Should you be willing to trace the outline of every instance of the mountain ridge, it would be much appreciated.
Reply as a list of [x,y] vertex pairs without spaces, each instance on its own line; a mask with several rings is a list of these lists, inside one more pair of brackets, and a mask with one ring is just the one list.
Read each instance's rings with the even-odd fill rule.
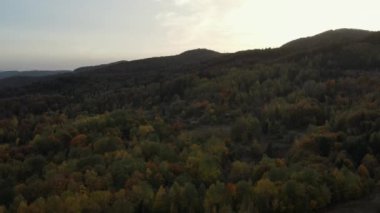
[[[340,29],[338,30],[331,30],[312,36],[304,38],[296,39],[277,48],[259,49],[239,51],[234,53],[219,53],[215,51],[206,49],[200,49],[189,50],[176,55],[156,57],[129,61],[120,61],[104,64],[77,68],[72,72],[55,75],[51,78],[44,77],[22,78],[15,77],[11,79],[0,79],[0,88],[21,87],[32,84],[37,85],[51,84],[52,88],[59,87],[60,83],[57,81],[68,82],[75,82],[79,79],[82,81],[90,81],[97,76],[101,76],[106,79],[112,79],[116,82],[123,81],[133,81],[142,82],[157,81],[163,78],[174,78],[185,73],[193,73],[200,72],[207,77],[210,73],[219,72],[233,68],[249,68],[261,64],[285,63],[301,61],[308,58],[319,57],[320,65],[327,63],[330,68],[344,65],[346,68],[370,67],[374,68],[380,64],[377,55],[380,38],[380,32],[375,32],[362,30],[346,29]],[[311,44],[305,45],[305,42]],[[352,51],[355,49],[360,51]]]
[[331,30],[326,31],[315,35],[301,38],[293,40],[282,45],[280,48],[296,49],[301,48],[309,49],[310,50],[315,48],[319,48],[331,45],[335,45],[342,44],[347,42],[358,41],[364,39],[375,31],[370,31],[358,29],[342,28],[341,29]]
[[71,70],[32,70],[28,71],[0,71],[0,79],[3,79],[13,77],[41,77],[45,76],[56,75],[60,74],[67,73],[71,72]]
[[[156,61],[162,60],[167,62],[171,60],[176,60],[181,61],[190,59],[188,64],[195,63],[201,63],[205,61],[212,63],[218,63],[218,61],[223,61],[233,60],[238,57],[258,57],[257,61],[264,59],[266,60],[270,58],[273,59],[266,53],[270,52],[276,55],[284,55],[284,52],[290,55],[293,53],[306,52],[343,44],[353,42],[370,40],[370,35],[375,35],[379,32],[358,29],[342,28],[340,29],[330,30],[314,35],[302,38],[296,39],[286,43],[281,46],[276,48],[262,49],[244,50],[232,53],[220,53],[216,51],[203,48],[188,50],[176,55],[168,56],[153,57],[129,61],[121,61],[105,64],[92,66],[80,67],[74,70],[76,72],[90,71],[105,72],[101,69],[114,70],[128,70],[128,67],[122,69],[122,66],[129,66],[132,64],[152,63],[153,67],[159,65]],[[373,36],[372,40],[379,36]]]
[[[101,69],[105,69],[116,71],[132,69],[133,71],[137,67],[143,67],[146,69],[151,69],[154,67],[156,68],[164,66],[169,66],[167,65],[174,62],[178,63],[188,64],[201,62],[206,60],[220,56],[222,54],[215,51],[202,48],[197,48],[199,49],[188,50],[176,55],[168,56],[160,56],[134,60],[128,61],[119,61],[106,64],[91,66],[80,67],[74,70],[74,72],[82,72],[97,71],[101,71]],[[144,64],[148,64],[145,67]]]

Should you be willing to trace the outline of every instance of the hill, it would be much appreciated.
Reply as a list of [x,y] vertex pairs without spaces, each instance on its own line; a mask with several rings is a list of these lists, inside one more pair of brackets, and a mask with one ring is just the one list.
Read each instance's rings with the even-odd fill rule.
[[178,55],[173,56],[159,57],[138,60],[132,61],[121,61],[102,65],[78,68],[73,72],[106,72],[110,73],[121,72],[138,72],[142,70],[145,72],[153,71],[157,72],[161,72],[171,70],[186,69],[186,65],[196,65],[203,62],[219,56],[222,54],[210,50],[204,49],[197,49],[184,52]]
[[241,51],[236,53],[220,53],[203,49],[192,50],[173,56],[160,57],[79,68],[73,72],[53,76],[30,78],[11,78],[0,80],[0,209],[23,212],[41,212],[57,209],[67,212],[307,212],[325,211],[327,207],[364,197],[372,193],[380,179],[380,42],[379,32],[373,32],[343,29],[324,33],[291,42],[279,48]]
[[38,77],[54,75],[71,72],[67,70],[49,71],[40,71],[34,70],[32,71],[0,71],[0,79],[8,78],[13,77]]
[[309,37],[297,39],[293,41],[286,43],[281,47],[294,50],[299,50],[301,49],[306,50],[310,50],[318,48],[326,47],[334,45],[338,45],[355,42],[362,40],[369,36],[372,32],[364,30],[350,29],[340,29],[336,30],[331,30]]

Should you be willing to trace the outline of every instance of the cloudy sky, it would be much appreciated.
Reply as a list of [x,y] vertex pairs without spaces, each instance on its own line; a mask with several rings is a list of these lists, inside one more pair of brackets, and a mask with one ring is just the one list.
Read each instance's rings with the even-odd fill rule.
[[104,63],[120,60],[129,60],[147,57],[176,54],[186,50],[197,48],[207,48],[222,52],[232,52],[240,50],[271,47],[277,47],[290,40],[319,33],[328,29],[347,28],[357,28],[377,31],[380,30],[380,4],[378,0],[235,0],[64,0],[0,0],[0,70],[61,69],[73,69],[80,66]]

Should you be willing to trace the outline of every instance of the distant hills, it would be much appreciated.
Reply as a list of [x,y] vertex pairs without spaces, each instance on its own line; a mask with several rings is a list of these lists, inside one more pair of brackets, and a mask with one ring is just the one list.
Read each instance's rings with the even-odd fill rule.
[[99,65],[95,66],[82,67],[73,71],[76,72],[86,72],[90,71],[97,72],[106,72],[110,73],[121,72],[125,71],[132,72],[143,70],[147,72],[154,70],[156,72],[167,70],[181,69],[181,70],[189,68],[188,65],[198,65],[203,62],[219,57],[223,54],[211,50],[205,49],[195,49],[193,50],[186,51],[178,55],[170,56],[156,57],[150,58],[131,61],[120,61],[108,64]]
[[[313,53],[326,51],[336,50],[345,46],[361,43],[380,43],[380,32],[373,32],[365,30],[351,29],[338,29],[336,30],[330,30],[313,36],[297,39],[289,42],[278,48],[239,51],[235,53],[220,53],[212,50],[204,49],[197,49],[186,51],[178,55],[170,56],[155,57],[130,61],[123,60],[106,64],[81,67],[74,70],[73,74],[81,73],[86,75],[90,73],[95,74],[107,73],[109,74],[124,73],[140,75],[143,72],[148,75],[151,73],[185,72],[191,70],[205,70],[214,69],[230,67],[251,65],[259,63],[270,63],[279,61],[290,60],[309,53],[313,50]],[[0,80],[5,78],[14,77],[42,77],[71,72],[67,70],[59,70],[57,71],[0,71]]]
[[[198,49],[186,51],[177,55],[158,57],[128,61],[124,60],[106,64],[76,68],[73,72],[61,71],[4,72],[0,73],[0,89],[14,87],[19,88],[19,95],[24,93],[24,86],[29,85],[27,91],[34,91],[38,93],[52,92],[57,89],[66,91],[75,88],[80,88],[87,92],[94,90],[102,90],[99,85],[111,81],[114,87],[121,88],[129,85],[142,84],[175,78],[186,73],[195,73],[199,72],[206,76],[212,73],[219,73],[235,68],[249,69],[259,64],[268,65],[279,63],[310,63],[306,61],[313,61],[314,65],[326,69],[372,69],[380,67],[380,32],[373,32],[364,30],[348,29],[340,29],[336,30],[330,30],[313,36],[297,39],[289,42],[278,48],[261,49],[240,51],[235,53],[221,53],[206,49]],[[3,95],[8,97],[16,94],[8,94],[3,92]]]
[[53,75],[67,73],[72,71],[66,70],[48,71],[44,71],[34,70],[32,71],[0,71],[0,79],[8,78],[13,77],[37,77],[48,76]]
[[156,73],[178,70],[182,72],[195,69],[204,70],[241,66],[251,65],[259,63],[271,63],[280,61],[295,60],[303,55],[308,54],[313,51],[311,54],[322,54],[326,51],[330,53],[352,45],[356,46],[365,43],[370,44],[379,43],[380,33],[365,30],[351,29],[339,29],[335,30],[330,30],[313,36],[297,39],[289,42],[278,48],[261,49],[240,51],[235,53],[219,53],[215,51],[206,49],[198,49],[186,51],[178,55],[172,56],[150,58],[132,61],[122,61],[95,66],[83,67],[76,69],[75,72],[87,72],[100,73],[104,72],[111,73],[126,72],[131,73],[142,70],[146,73],[152,71]]

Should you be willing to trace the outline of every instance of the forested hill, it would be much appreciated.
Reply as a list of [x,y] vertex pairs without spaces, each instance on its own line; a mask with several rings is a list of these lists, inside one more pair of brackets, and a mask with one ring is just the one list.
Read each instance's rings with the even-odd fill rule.
[[301,38],[287,43],[282,46],[282,48],[293,49],[316,49],[336,45],[348,44],[354,42],[359,42],[367,38],[374,32],[364,30],[342,29],[337,30],[330,30],[311,37]]
[[194,50],[187,51],[175,56],[158,57],[138,60],[132,61],[122,61],[96,66],[84,67],[76,69],[75,72],[106,72],[110,73],[119,72],[137,72],[141,71],[145,72],[154,70],[156,72],[167,70],[186,69],[185,65],[198,65],[198,64],[219,56],[222,54],[211,50],[203,49],[196,49]]
[[13,77],[38,77],[54,75],[59,74],[70,72],[71,71],[66,70],[48,71],[40,71],[34,70],[32,71],[0,71],[0,79],[8,78]]
[[15,212],[41,212],[55,210],[65,212],[301,212],[322,211],[330,206],[363,197],[371,193],[380,179],[380,33],[360,30],[342,29],[292,41],[279,48],[243,51],[235,53],[219,53],[205,49],[191,50],[178,55],[129,61],[79,68],[71,73],[33,79],[15,78],[0,80],[0,208]]

